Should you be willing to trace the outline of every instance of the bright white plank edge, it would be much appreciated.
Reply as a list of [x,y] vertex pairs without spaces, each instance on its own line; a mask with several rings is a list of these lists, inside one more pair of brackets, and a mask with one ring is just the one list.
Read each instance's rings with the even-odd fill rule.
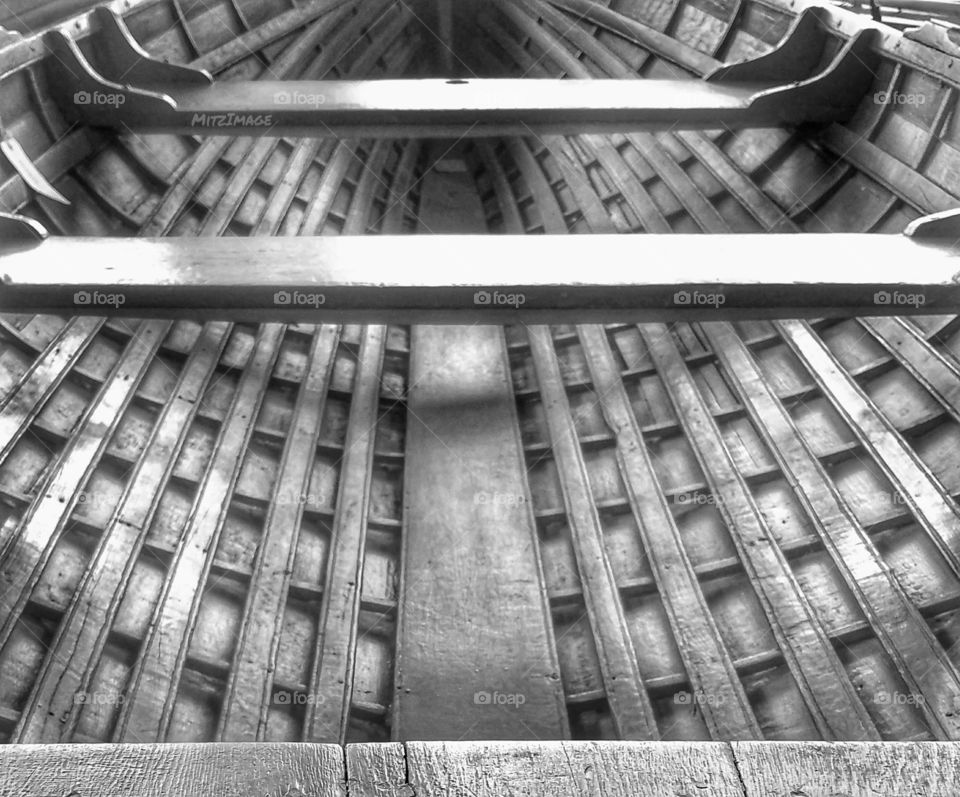
[[960,767],[960,743],[690,742],[410,742],[406,743],[334,745],[284,744],[32,745],[0,746],[0,791],[1,795],[96,797],[228,797],[428,797],[443,795],[454,797],[601,795],[608,797],[676,797],[680,795],[763,797],[774,795],[813,797],[897,795],[954,796]]

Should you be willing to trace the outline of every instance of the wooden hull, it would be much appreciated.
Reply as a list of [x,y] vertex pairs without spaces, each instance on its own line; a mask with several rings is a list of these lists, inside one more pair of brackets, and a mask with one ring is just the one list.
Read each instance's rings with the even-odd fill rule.
[[[327,326],[3,316],[0,361],[0,739],[19,742],[364,741],[444,739],[919,740],[960,738],[960,468],[960,329],[952,316],[525,327]],[[37,197],[7,161],[0,162],[0,208],[40,218],[55,234],[156,236],[489,233],[899,232],[921,214],[953,208],[960,197],[960,126],[955,110],[960,60],[886,30],[876,84],[849,124],[802,130],[775,129],[436,142],[143,137],[69,128],[46,97],[41,46],[29,38],[0,50],[2,123],[71,205]],[[766,51],[781,39],[800,3],[672,0],[597,3],[496,0],[451,20],[456,71],[485,77],[696,77],[719,63]],[[125,15],[133,33],[152,54],[235,78],[416,76],[435,73],[434,37],[406,4],[393,2],[207,3],[144,0]],[[865,20],[835,11],[836,50]],[[804,264],[770,263],[774,273]]]

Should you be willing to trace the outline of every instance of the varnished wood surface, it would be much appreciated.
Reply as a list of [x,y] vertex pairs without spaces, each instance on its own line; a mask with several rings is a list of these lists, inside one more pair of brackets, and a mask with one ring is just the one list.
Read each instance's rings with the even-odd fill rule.
[[411,742],[404,744],[354,744],[345,746],[297,744],[119,745],[33,745],[0,747],[0,793],[14,797],[67,793],[93,797],[264,797],[283,794],[317,797],[498,797],[513,795],[533,797],[572,797],[585,794],[615,797],[671,797],[700,794],[722,797],[950,797],[954,795],[960,752],[956,743],[923,744],[869,743],[795,743],[491,742],[487,743]]

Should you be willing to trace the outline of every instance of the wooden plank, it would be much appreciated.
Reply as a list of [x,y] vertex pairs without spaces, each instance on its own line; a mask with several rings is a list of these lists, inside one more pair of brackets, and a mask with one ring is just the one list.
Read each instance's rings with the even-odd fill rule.
[[418,797],[498,797],[505,794],[522,794],[531,797],[552,797],[556,795],[595,794],[610,797],[671,797],[700,794],[722,797],[745,797],[728,744],[719,743],[563,742],[534,744],[524,743],[411,743],[406,744],[409,783]]
[[825,743],[819,742],[775,743],[735,742],[731,746],[747,795],[759,797],[770,795],[807,795],[811,797],[873,797],[877,795],[914,795],[926,797],[954,797],[957,786],[957,772],[960,767],[960,746],[952,743]]
[[689,558],[684,549],[681,536],[659,484],[647,448],[602,326],[580,326],[578,332],[604,418],[616,437],[618,457],[635,517],[663,604],[686,667],[694,694],[707,697],[698,704],[713,738],[720,740],[760,738],[761,732],[730,656],[719,634]]
[[887,153],[861,135],[853,132],[840,125],[830,125],[820,138],[827,147],[873,179],[893,192],[922,213],[954,210],[960,203],[957,195],[944,190],[915,169]]
[[781,334],[821,388],[825,396],[841,415],[857,438],[880,468],[956,573],[960,573],[960,509],[942,485],[923,463],[897,430],[842,367],[823,342],[804,321],[778,321],[776,325]]
[[[376,326],[365,328],[361,343],[344,445],[331,545],[328,561],[317,648],[310,675],[311,692],[315,697],[307,709],[305,736],[310,739],[345,740],[353,698],[353,678],[356,650],[357,627],[361,606],[364,560],[369,514],[371,479],[378,421],[380,417],[381,374],[386,351],[387,327]],[[345,230],[358,234],[368,223],[373,196],[374,180],[382,180],[378,172],[368,167],[355,193],[345,225]],[[412,187],[412,171],[397,167],[390,189],[391,194],[403,201]],[[399,233],[400,215],[386,221],[385,232]]]
[[228,338],[229,324],[209,324],[203,331],[184,369],[171,399],[167,404],[131,476],[129,484],[107,526],[53,642],[14,734],[19,742],[69,741],[80,713],[76,695],[85,690],[106,642],[104,630],[112,626],[133,567],[141,550],[164,487],[187,437],[187,433]]
[[[533,321],[628,321],[677,318],[703,319],[847,316],[851,315],[942,314],[960,306],[960,290],[952,248],[899,236],[813,234],[807,235],[485,236],[357,236],[286,239],[149,239],[52,237],[37,245],[18,249],[0,248],[0,267],[7,278],[0,287],[0,311],[179,318],[201,316],[213,320],[266,320],[342,322],[375,321],[449,323]],[[803,274],[772,276],[770,264],[783,262],[788,252],[791,262],[804,262]],[[635,269],[637,262],[678,264],[670,273]],[[538,205],[560,218],[558,205],[552,212],[538,193]],[[275,266],[268,275],[261,266],[266,258]],[[872,262],[870,271],[855,266],[859,262]],[[450,262],[459,263],[453,276],[447,267]],[[537,266],[551,261],[549,272]],[[585,276],[582,263],[593,264]]]
[[14,795],[115,795],[119,797],[261,797],[267,795],[315,795],[319,797],[343,797],[345,780],[344,756],[341,747],[303,744],[266,744],[256,745],[207,743],[203,744],[159,744],[137,745],[95,744],[4,746],[0,753],[0,793]]
[[299,391],[256,559],[253,566],[253,575],[221,712],[219,737],[225,741],[263,741],[266,724],[283,616],[304,505],[301,500],[290,500],[289,496],[306,496],[310,493],[309,484],[338,338],[338,328],[324,325],[316,330],[308,358],[308,366]]
[[205,582],[243,460],[284,333],[284,326],[275,324],[263,326],[259,331],[254,349],[244,370],[209,463],[173,560],[169,567],[147,636],[137,656],[114,735],[118,741],[163,740],[169,727],[187,653],[187,644],[197,616]]
[[64,450],[51,464],[49,473],[20,522],[17,531],[0,555],[0,648],[9,640],[42,570],[80,497],[79,493],[109,442],[151,361],[169,328],[169,322],[144,323],[131,339]]
[[619,592],[604,543],[603,531],[593,495],[549,327],[537,326],[529,328],[530,344],[548,427],[553,454],[561,482],[564,506],[568,521],[589,621],[594,634],[606,695],[620,738],[630,740],[655,738],[658,734],[655,717],[638,665],[633,643],[627,627]]
[[386,327],[372,326],[365,329],[359,353],[357,371],[345,441],[324,593],[317,649],[311,670],[310,691],[316,698],[307,707],[305,738],[311,740],[344,741],[351,706],[357,622],[359,617],[364,555],[369,509],[371,474],[379,408],[381,370],[385,351]]
[[23,434],[42,409],[47,399],[59,385],[82,354],[104,322],[102,318],[91,317],[83,319],[76,318],[69,321],[32,364],[30,368],[0,404],[0,456],[6,457],[13,445]]
[[900,318],[874,318],[859,319],[859,323],[872,333],[900,364],[931,392],[942,405],[949,410],[955,419],[960,420],[960,366],[937,351],[912,324]]
[[351,797],[415,797],[415,791],[407,782],[407,763],[405,746],[399,743],[359,743],[347,745],[345,749],[347,792]]
[[956,738],[960,732],[960,718],[955,710],[960,703],[960,677],[946,652],[915,607],[832,483],[825,468],[804,440],[739,337],[728,324],[703,324],[702,328],[723,365],[727,377],[740,395],[756,427],[768,443],[796,494],[808,509],[807,513],[813,527],[862,608],[863,612],[909,687],[923,698],[916,703],[940,738]]
[[[536,551],[536,529],[524,483],[524,464],[501,329],[491,326],[467,327],[414,327],[412,346],[410,412],[407,441],[403,593],[400,620],[394,737],[401,739],[561,738],[568,735],[563,696]],[[438,702],[450,708],[437,713]],[[444,356],[456,350],[456,359]]]
[[[406,461],[404,545],[393,732],[396,739],[559,739],[570,735],[537,547],[537,531],[525,482],[525,465],[502,328],[491,326],[418,326],[412,330]],[[458,227],[482,231],[486,223],[470,177],[464,172],[431,171],[424,177],[419,215],[422,228],[439,234]],[[451,708],[438,714],[438,702]]]
[[663,325],[642,325],[640,330],[692,447],[752,585],[763,606],[773,632],[818,728],[825,738],[856,739],[875,739],[878,734],[813,610],[796,581],[784,556],[774,541],[742,475],[738,471],[713,418],[667,327]]
[[[531,134],[603,133],[720,127],[737,128],[838,121],[848,116],[848,110],[792,96],[790,87],[766,86],[778,90],[758,102],[764,87],[719,84],[688,80],[538,80],[537,92],[531,93],[526,79],[499,78],[452,81],[424,78],[415,80],[321,81],[226,81],[209,88],[178,89],[170,84],[151,88],[174,98],[172,103],[127,91],[119,108],[106,113],[96,104],[75,105],[64,100],[61,108],[73,121],[100,127],[119,127],[143,134],[220,135],[373,138],[445,138],[516,136]],[[75,91],[103,92],[105,87],[91,81],[88,88],[70,87],[71,97]]]

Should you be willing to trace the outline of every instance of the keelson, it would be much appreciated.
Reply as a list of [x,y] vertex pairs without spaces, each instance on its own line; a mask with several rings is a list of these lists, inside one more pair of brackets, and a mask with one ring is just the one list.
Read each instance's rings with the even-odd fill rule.
[[[30,12],[53,30],[0,35],[0,377],[0,741],[30,743],[307,741],[344,747],[259,746],[258,793],[380,793],[381,787],[427,794],[459,777],[464,794],[500,794],[497,772],[547,794],[556,764],[579,792],[648,793],[867,793],[878,781],[856,778],[856,760],[903,778],[899,793],[935,793],[931,747],[885,748],[880,741],[960,740],[960,324],[956,323],[960,190],[960,64],[948,34],[908,36],[832,5],[794,0],[496,0],[452,5],[381,0],[117,0],[106,11],[66,0]],[[158,771],[225,772],[219,783],[243,787],[235,748],[172,746],[150,757]],[[255,125],[277,90],[301,91],[280,128]],[[185,130],[176,108],[237,117],[241,123]],[[95,754],[87,747],[80,761],[63,752],[54,790],[87,792],[69,774]],[[140,748],[124,746],[112,758],[119,773],[142,772]],[[849,742],[829,747],[757,747],[756,740]],[[810,775],[813,761],[828,761],[839,786]],[[344,92],[334,104],[308,99],[318,86]],[[0,793],[17,773],[41,769],[0,767]],[[661,739],[690,745],[669,750],[631,745]],[[380,94],[346,114],[374,79]],[[716,114],[719,96],[731,99],[737,119]],[[453,740],[515,744],[455,747]]]

